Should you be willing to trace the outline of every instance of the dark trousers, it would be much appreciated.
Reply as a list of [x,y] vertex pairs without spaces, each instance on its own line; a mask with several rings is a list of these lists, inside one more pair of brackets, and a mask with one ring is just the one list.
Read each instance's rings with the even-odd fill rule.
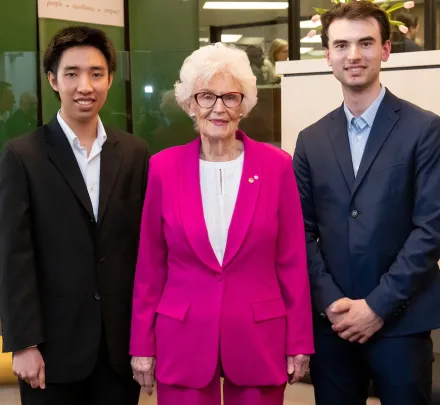
[[34,389],[24,381],[19,380],[21,399],[22,405],[137,405],[139,401],[140,385],[129,376],[122,376],[116,373],[110,363],[107,347],[104,342],[101,346],[97,363],[93,371],[85,380],[73,383],[53,384],[46,384],[46,390]]
[[311,376],[315,391],[316,405],[365,405],[368,395],[368,386],[373,382],[376,396],[380,399],[382,405],[431,405],[433,348],[430,332],[401,337],[374,337],[365,344],[351,343],[340,338],[335,334],[315,333],[315,354],[311,359]]

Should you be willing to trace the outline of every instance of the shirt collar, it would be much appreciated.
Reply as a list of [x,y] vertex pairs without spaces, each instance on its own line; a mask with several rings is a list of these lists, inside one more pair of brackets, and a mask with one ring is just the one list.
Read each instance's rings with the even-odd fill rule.
[[[370,128],[372,127],[379,108],[384,98],[387,89],[383,86],[381,86],[381,90],[378,96],[372,104],[368,108],[360,117]],[[351,112],[348,108],[344,102],[344,111],[346,115],[347,121],[351,126],[352,118],[356,118]]]
[[[60,111],[58,111],[57,115],[57,119],[72,148],[75,146],[79,146],[79,140],[77,136],[61,116]],[[98,115],[97,135],[97,139],[96,137],[97,142],[100,147],[104,144],[107,139],[107,136],[103,125],[101,120]]]

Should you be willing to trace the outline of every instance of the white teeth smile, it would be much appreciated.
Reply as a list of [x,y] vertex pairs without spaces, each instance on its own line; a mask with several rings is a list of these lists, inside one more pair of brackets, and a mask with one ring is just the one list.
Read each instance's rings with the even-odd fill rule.
[[362,71],[362,68],[348,68],[348,70],[354,72],[358,72]]
[[78,104],[83,105],[89,105],[93,103],[93,101],[84,101],[81,100],[77,101]]

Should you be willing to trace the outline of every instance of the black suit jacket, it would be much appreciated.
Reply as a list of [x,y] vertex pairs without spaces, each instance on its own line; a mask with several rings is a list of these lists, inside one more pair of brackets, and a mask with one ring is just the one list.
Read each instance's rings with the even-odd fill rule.
[[85,183],[68,140],[55,117],[51,123],[26,136],[18,138],[5,145],[0,157],[0,312],[3,329],[3,351],[16,351],[37,344],[46,363],[46,381],[51,382],[68,382],[83,379],[91,372],[97,360],[102,334],[104,330],[112,364],[117,372],[129,373],[129,339],[133,283],[138,244],[142,205],[146,186],[147,154],[145,143],[131,134],[106,129],[107,137],[101,153],[99,216],[96,222]]
[[[331,303],[344,296],[355,299],[365,298],[370,307],[386,321],[381,333],[390,336],[403,335],[440,328],[440,274],[437,263],[440,256],[440,117],[396,97],[387,91],[376,116],[356,178],[354,174],[347,130],[347,120],[342,106],[300,133],[294,156],[294,166],[302,202],[307,241],[308,261],[315,315],[320,313]],[[331,331],[329,321],[315,316],[315,329]]]

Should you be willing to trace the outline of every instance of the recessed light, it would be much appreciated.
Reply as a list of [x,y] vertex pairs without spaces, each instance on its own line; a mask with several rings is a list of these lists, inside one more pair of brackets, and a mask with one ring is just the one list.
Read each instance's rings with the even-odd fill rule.
[[288,2],[226,2],[211,2],[209,1],[204,3],[203,9],[208,9],[239,10],[283,10],[288,8]]
[[221,42],[228,43],[233,43],[237,42],[241,37],[242,39],[242,35],[236,34],[222,34],[221,37]]

